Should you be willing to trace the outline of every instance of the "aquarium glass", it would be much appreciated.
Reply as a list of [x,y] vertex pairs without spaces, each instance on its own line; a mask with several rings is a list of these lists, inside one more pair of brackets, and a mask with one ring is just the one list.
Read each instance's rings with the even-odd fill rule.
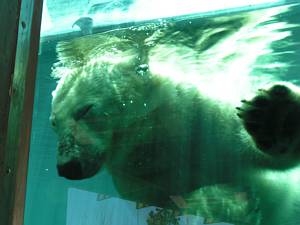
[[300,5],[293,1],[257,0],[210,1],[144,0],[45,0],[44,4],[40,48],[36,83],[26,195],[25,225],[198,225],[203,224],[230,225],[300,225],[300,125],[300,16]]

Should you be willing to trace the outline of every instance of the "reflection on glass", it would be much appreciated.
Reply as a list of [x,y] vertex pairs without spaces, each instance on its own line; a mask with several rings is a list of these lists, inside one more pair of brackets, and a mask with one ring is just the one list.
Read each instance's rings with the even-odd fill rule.
[[211,15],[216,14],[214,11],[231,9],[230,11],[249,8],[262,7],[285,3],[288,1],[276,0],[233,0],[229,1],[223,0],[217,0],[213,1],[205,0],[200,2],[197,0],[187,0],[183,1],[179,0],[166,0],[162,1],[158,0],[154,0],[150,1],[146,0],[79,0],[75,1],[67,0],[48,0],[44,2],[44,8],[42,32],[42,37],[79,30],[81,28],[72,26],[75,22],[81,18],[89,18],[93,21],[94,27],[123,23],[133,22],[170,17],[179,16],[195,13],[208,13]]

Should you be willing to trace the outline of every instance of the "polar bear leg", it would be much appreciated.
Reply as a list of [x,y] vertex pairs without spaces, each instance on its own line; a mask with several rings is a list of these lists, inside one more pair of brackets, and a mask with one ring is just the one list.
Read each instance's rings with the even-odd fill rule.
[[257,147],[264,152],[272,156],[293,155],[299,155],[300,151],[299,147],[300,143],[299,139],[300,135],[300,95],[298,93],[288,86],[283,84],[277,84],[266,90],[260,90],[254,98],[248,101],[244,100],[243,99],[241,107],[237,107],[238,113],[237,115],[241,118],[244,126],[247,131],[252,137]]

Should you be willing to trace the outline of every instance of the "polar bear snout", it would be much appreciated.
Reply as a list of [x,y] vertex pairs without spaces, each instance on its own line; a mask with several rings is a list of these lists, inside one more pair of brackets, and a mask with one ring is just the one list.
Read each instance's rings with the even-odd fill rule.
[[88,178],[92,177],[99,171],[103,164],[104,158],[104,154],[102,154],[103,156],[95,158],[96,159],[86,159],[84,160],[80,158],[73,158],[63,163],[58,163],[57,165],[57,169],[58,175],[67,179],[74,180],[79,180]]
[[72,135],[65,135],[60,138],[58,146],[57,163],[57,170],[59,175],[68,179],[74,180],[78,180],[92,177],[100,170],[104,163],[105,159],[105,153],[101,151],[98,151],[97,146],[87,145],[80,145],[75,139]]
[[73,160],[61,165],[57,165],[57,169],[59,176],[65,177],[65,178],[73,180],[79,180],[84,178],[83,175],[82,166],[79,160]]

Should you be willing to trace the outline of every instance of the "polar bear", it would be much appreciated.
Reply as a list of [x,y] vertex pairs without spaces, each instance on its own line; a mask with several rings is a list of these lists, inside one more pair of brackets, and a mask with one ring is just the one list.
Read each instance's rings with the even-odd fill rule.
[[278,7],[265,10],[210,18],[146,23],[141,25],[78,38],[68,42],[59,43],[57,47],[59,62],[54,65],[53,76],[59,79],[57,87],[53,93],[52,110],[50,120],[59,140],[57,159],[57,167],[59,175],[74,180],[89,178],[98,173],[105,166],[111,174],[116,187],[123,198],[163,207],[170,204],[172,200],[171,196],[187,196],[202,188],[217,185],[229,185],[233,187],[245,186],[250,189],[259,189],[262,182],[261,175],[266,171],[286,171],[297,166],[300,159],[300,91],[294,84],[280,81],[278,73],[284,71],[286,64],[277,64],[277,54],[273,52],[272,43],[282,40],[292,34],[287,28],[293,26],[285,22],[276,20],[277,16],[287,11],[289,7]]

